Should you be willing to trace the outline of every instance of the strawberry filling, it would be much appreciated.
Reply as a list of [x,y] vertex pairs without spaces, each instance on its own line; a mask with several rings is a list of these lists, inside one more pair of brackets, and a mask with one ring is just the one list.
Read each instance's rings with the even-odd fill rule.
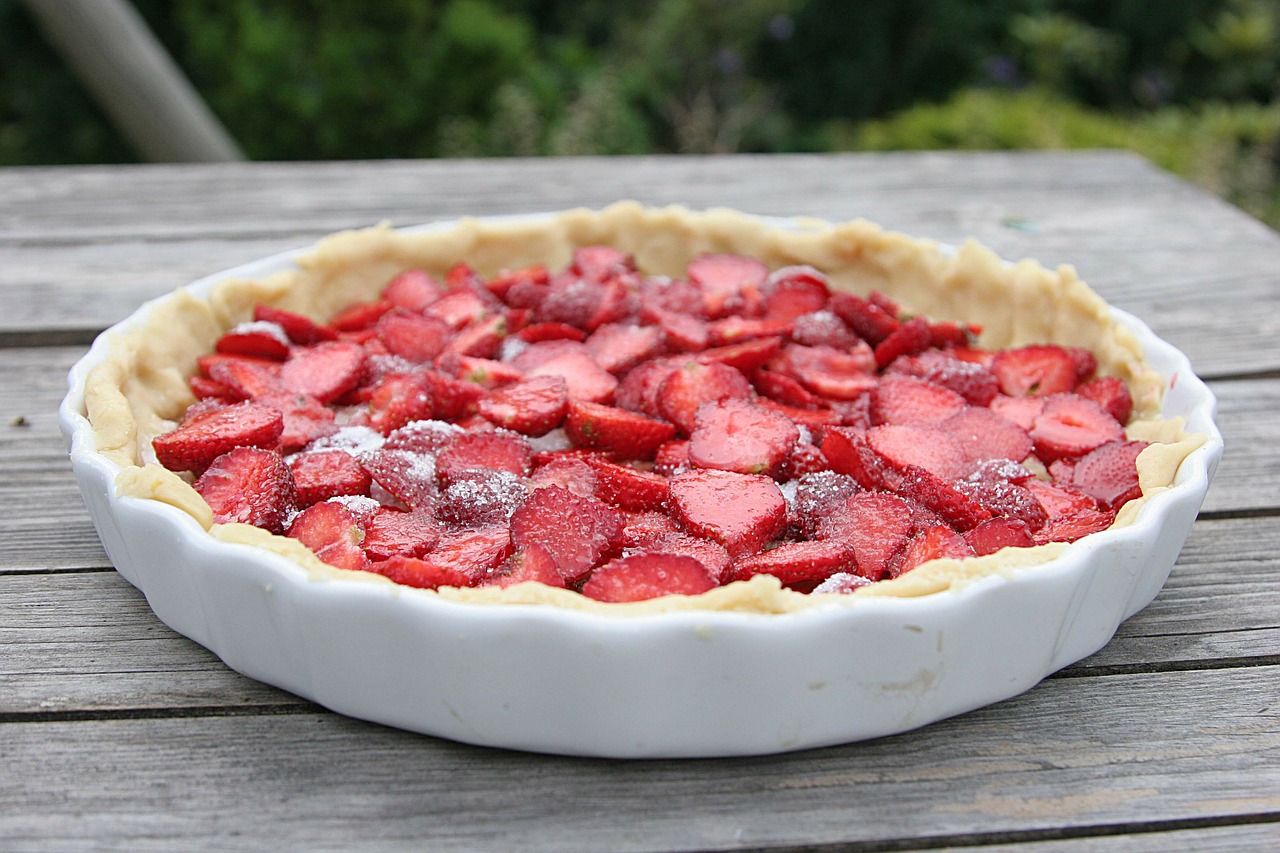
[[297,539],[334,567],[379,573],[401,584],[422,587],[534,584],[566,588],[601,601],[638,601],[673,594],[692,595],[764,573],[801,592],[847,593],[929,563],[1075,539],[1111,526],[1120,507],[1141,495],[1136,460],[1146,445],[1124,437],[1133,402],[1124,381],[1097,374],[1097,360],[1086,350],[1043,343],[995,352],[976,347],[976,327],[912,316],[882,293],[860,296],[832,289],[824,273],[809,266],[768,270],[759,260],[728,254],[700,255],[679,279],[645,275],[632,257],[609,246],[587,246],[558,273],[539,266],[485,277],[464,263],[438,277],[413,268],[394,276],[374,301],[350,306],[326,322],[264,304],[223,335],[189,382],[195,402],[177,427],[152,441],[159,463],[190,475],[220,523],[248,523]]

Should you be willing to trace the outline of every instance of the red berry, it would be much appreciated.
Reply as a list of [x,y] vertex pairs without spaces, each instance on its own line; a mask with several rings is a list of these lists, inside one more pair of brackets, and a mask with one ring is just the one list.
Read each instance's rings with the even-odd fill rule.
[[687,556],[659,553],[648,553],[612,560],[594,571],[582,587],[582,594],[599,601],[612,602],[642,601],[667,595],[698,595],[717,586],[718,582],[701,562]]
[[278,453],[254,447],[237,447],[213,460],[194,483],[195,489],[212,509],[214,521],[218,523],[242,523],[260,527],[274,533],[283,533],[289,516],[298,506],[291,472]]
[[199,418],[185,422],[173,430],[156,437],[152,442],[158,462],[169,470],[201,472],[219,456],[240,447],[275,448],[284,428],[283,416],[277,409],[247,401],[216,409]]

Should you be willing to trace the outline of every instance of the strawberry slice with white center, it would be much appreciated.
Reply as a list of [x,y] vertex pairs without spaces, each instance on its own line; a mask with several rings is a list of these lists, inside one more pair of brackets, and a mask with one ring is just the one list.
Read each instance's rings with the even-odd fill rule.
[[606,402],[611,398],[618,385],[618,380],[595,362],[584,344],[568,340],[555,340],[532,344],[513,359],[511,365],[523,371],[526,378],[541,376],[560,376],[565,381],[570,398],[598,403]]
[[961,442],[948,432],[930,427],[893,424],[885,424],[868,430],[866,437],[871,449],[892,466],[900,470],[905,470],[912,466],[920,467],[944,479],[954,479],[966,473],[970,467],[970,461]]
[[297,508],[296,493],[291,473],[278,453],[253,447],[238,447],[214,459],[193,485],[210,506],[216,523],[242,523],[260,527],[274,533],[283,533],[288,516]]
[[998,352],[991,361],[990,370],[996,376],[1002,392],[1010,396],[1048,396],[1072,391],[1077,383],[1077,362],[1065,348],[1055,345],[1032,345]]
[[1046,465],[1062,457],[1079,457],[1109,442],[1124,440],[1123,428],[1093,401],[1073,394],[1059,394],[1046,399],[1044,408],[1036,418],[1030,432],[1036,454]]
[[563,378],[558,376],[536,376],[524,381],[495,390],[477,402],[477,410],[479,414],[498,426],[530,436],[541,436],[560,425],[568,410],[568,388]]
[[747,474],[775,475],[789,457],[799,438],[799,432],[794,423],[784,416],[741,399],[731,399],[703,404],[698,408],[689,446],[689,462],[696,467],[737,472]]
[[731,555],[739,555],[757,550],[784,529],[786,521],[786,503],[775,482],[764,476],[714,470],[694,470],[673,477],[670,482],[672,514],[687,532],[720,542]]

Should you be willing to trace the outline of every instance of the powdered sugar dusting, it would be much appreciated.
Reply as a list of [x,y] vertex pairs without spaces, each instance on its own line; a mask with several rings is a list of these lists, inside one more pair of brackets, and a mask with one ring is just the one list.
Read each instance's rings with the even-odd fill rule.
[[361,425],[347,425],[330,435],[316,440],[308,446],[307,450],[335,449],[342,450],[356,457],[382,449],[385,442],[384,437],[374,429]]
[[247,321],[234,326],[228,334],[239,335],[264,334],[271,337],[286,346],[290,346],[290,341],[283,327],[276,322],[268,321]]

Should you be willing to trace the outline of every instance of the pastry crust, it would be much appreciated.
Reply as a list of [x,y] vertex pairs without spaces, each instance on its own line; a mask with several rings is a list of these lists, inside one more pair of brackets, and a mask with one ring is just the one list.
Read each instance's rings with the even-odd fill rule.
[[[1181,461],[1205,439],[1185,431],[1181,421],[1159,418],[1165,380],[1145,363],[1134,335],[1116,323],[1107,305],[1066,266],[1051,271],[1030,260],[1011,265],[971,241],[953,251],[861,221],[834,224],[807,219],[787,228],[725,209],[696,212],[679,207],[652,209],[624,201],[600,211],[579,209],[546,216],[491,220],[464,219],[449,225],[401,231],[385,226],[340,233],[324,239],[292,269],[261,279],[228,279],[217,284],[206,301],[182,290],[153,304],[144,320],[109,342],[109,357],[89,374],[84,400],[99,452],[123,469],[115,484],[121,494],[163,501],[189,514],[219,540],[265,548],[299,563],[317,581],[336,578],[392,583],[378,574],[339,570],[323,563],[300,543],[247,525],[214,525],[207,506],[185,479],[156,465],[150,439],[172,428],[193,399],[187,384],[199,356],[210,351],[223,331],[250,318],[254,304],[264,302],[323,321],[350,304],[374,299],[388,280],[407,267],[420,267],[439,277],[461,259],[486,276],[540,262],[554,268],[567,265],[575,246],[606,243],[633,254],[641,271],[679,277],[690,260],[705,252],[730,252],[758,258],[771,268],[807,263],[827,273],[832,286],[863,294],[875,288],[922,315],[981,325],[980,346],[1003,349],[1041,341],[1088,348],[1097,356],[1100,373],[1125,380],[1135,401],[1129,437],[1154,442],[1137,460],[1143,497],[1128,503],[1117,516],[1116,526],[1130,525],[1150,496],[1171,486]],[[784,589],[774,577],[759,576],[693,596],[672,596],[629,604],[604,604],[571,592],[529,583],[513,586],[414,592],[463,602],[552,605],[612,613],[647,613],[686,609],[781,613],[836,603],[851,605],[864,596],[918,597],[1053,560],[1068,546],[1053,543],[961,560],[933,560],[900,577],[863,587],[848,595],[804,595]]]

